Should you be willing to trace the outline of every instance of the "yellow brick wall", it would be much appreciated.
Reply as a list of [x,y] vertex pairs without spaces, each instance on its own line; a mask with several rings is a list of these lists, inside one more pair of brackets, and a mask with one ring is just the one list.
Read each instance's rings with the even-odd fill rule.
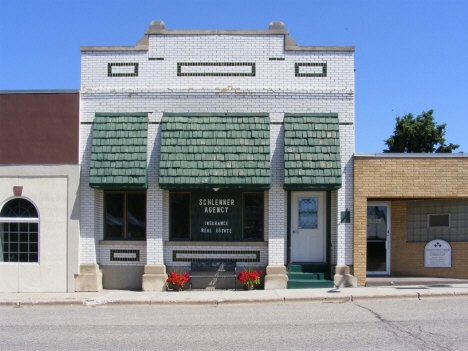
[[401,200],[412,199],[437,198],[468,198],[468,158],[462,157],[439,158],[433,157],[409,158],[371,157],[355,156],[354,164],[354,275],[358,277],[358,285],[365,285],[366,280],[367,220],[367,201],[379,199],[392,200],[391,265],[391,274],[400,275],[410,275],[467,278],[468,254],[468,243],[452,243],[452,268],[424,268],[424,249],[425,243],[406,243],[406,202]]
[[406,223],[406,201],[392,201],[391,208],[391,274],[398,276],[425,276],[455,278],[468,278],[468,242],[450,242],[452,249],[452,268],[424,268],[424,251],[426,243],[422,242],[406,242]]

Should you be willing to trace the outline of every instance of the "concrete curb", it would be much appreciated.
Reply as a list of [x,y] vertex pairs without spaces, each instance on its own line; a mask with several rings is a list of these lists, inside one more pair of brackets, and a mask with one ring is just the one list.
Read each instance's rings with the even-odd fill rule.
[[83,302],[78,300],[36,300],[20,300],[16,301],[0,301],[0,307],[19,307],[26,306],[30,307],[43,306],[79,306],[83,305]]
[[272,298],[270,297],[265,298],[259,297],[247,298],[243,297],[235,298],[203,299],[183,299],[177,298],[163,299],[147,299],[143,300],[127,299],[115,300],[109,299],[45,300],[22,300],[0,301],[0,307],[18,307],[61,306],[68,306],[72,307],[81,306],[85,307],[116,306],[146,306],[195,305],[220,305],[243,304],[281,304],[307,302],[340,303],[352,302],[369,300],[408,299],[413,299],[417,300],[434,298],[457,297],[461,297],[468,296],[468,292],[449,292],[445,293],[439,292],[435,292],[421,293],[420,292],[407,294],[396,294],[374,295],[374,294],[335,296],[289,296]]
[[410,300],[420,300],[436,298],[455,298],[468,297],[468,284],[445,287],[409,286],[374,288],[317,289],[306,289],[290,290],[286,289],[270,290],[239,291],[221,290],[214,291],[152,292],[119,291],[105,290],[95,293],[8,293],[0,294],[0,307],[14,307],[67,306],[97,307],[102,306],[179,306],[209,306],[243,304],[281,304],[306,302],[327,303],[341,303],[371,300],[387,300],[391,299]]

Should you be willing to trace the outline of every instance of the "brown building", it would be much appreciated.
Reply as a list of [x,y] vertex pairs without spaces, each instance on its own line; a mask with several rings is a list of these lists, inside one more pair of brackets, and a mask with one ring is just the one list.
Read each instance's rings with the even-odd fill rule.
[[4,165],[23,164],[78,164],[79,96],[78,90],[43,90],[39,91],[0,91],[0,164]]

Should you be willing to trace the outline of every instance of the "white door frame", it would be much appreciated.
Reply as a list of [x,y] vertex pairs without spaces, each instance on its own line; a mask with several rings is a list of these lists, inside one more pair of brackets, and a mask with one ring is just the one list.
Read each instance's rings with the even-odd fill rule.
[[[291,220],[291,226],[290,230],[291,240],[291,262],[295,262],[293,250],[293,245],[294,237],[297,233],[298,228],[295,227],[293,220],[293,214],[298,212],[298,206],[297,199],[301,197],[318,197],[318,210],[320,218],[318,218],[318,222],[322,229],[322,236],[323,234],[322,243],[322,261],[309,261],[316,263],[326,263],[327,261],[326,249],[327,233],[327,223],[326,216],[327,202],[326,192],[308,191],[291,191],[291,208],[290,212]],[[297,263],[302,261],[296,260]],[[321,217],[320,215],[321,210]]]
[[[390,275],[390,265],[391,259],[390,261],[391,253],[391,201],[371,201],[367,202],[366,211],[367,214],[367,206],[387,206],[387,228],[386,251],[386,271],[367,271],[366,274],[369,275]],[[367,251],[367,218],[366,220],[366,253]],[[366,261],[366,268],[367,266],[367,259]]]

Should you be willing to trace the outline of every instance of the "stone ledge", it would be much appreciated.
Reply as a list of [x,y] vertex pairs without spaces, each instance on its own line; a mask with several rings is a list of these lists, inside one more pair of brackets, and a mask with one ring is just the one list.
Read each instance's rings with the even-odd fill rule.
[[83,52],[103,52],[107,51],[111,52],[120,51],[148,51],[149,49],[150,48],[146,45],[141,45],[143,46],[80,46],[80,51]]
[[328,51],[333,52],[331,51],[340,52],[354,52],[356,47],[352,46],[298,46],[286,45],[285,47],[285,51]]
[[285,35],[289,34],[289,30],[283,29],[254,30],[178,30],[156,29],[145,30],[145,35]]
[[219,247],[234,246],[238,246],[253,247],[257,246],[263,247],[261,246],[267,247],[269,243],[265,241],[261,242],[225,242],[221,241],[217,242],[213,242],[209,241],[205,242],[177,241],[165,241],[164,244],[165,247],[190,246],[214,246]]
[[129,241],[119,240],[100,240],[99,243],[99,245],[111,245],[130,246],[147,246],[147,242],[145,241],[133,241],[127,240]]
[[468,153],[355,153],[354,156],[356,158],[411,158],[461,158],[468,157]]

